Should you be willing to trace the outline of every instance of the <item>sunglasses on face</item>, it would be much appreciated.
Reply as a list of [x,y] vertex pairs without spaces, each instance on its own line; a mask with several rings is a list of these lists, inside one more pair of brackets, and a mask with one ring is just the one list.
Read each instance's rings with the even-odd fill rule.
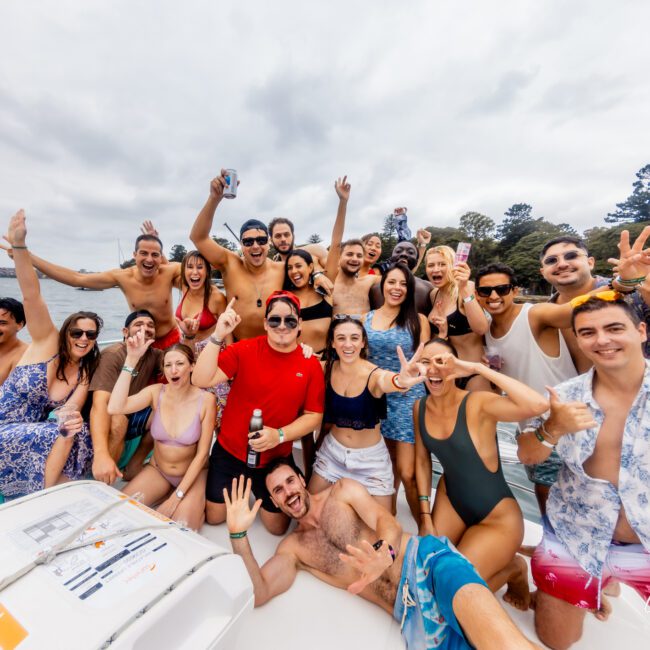
[[98,334],[98,330],[84,330],[77,328],[73,328],[68,331],[72,339],[81,339],[84,334],[85,334],[88,340],[93,341],[97,339]]
[[552,266],[556,265],[561,258],[565,261],[571,261],[576,259],[584,254],[582,251],[570,251],[557,255],[551,255],[547,257],[542,260],[542,264],[545,266]]
[[295,329],[298,325],[298,319],[294,316],[288,316],[284,317],[278,316],[271,316],[267,318],[267,325],[273,329],[279,328],[282,323],[289,329]]
[[507,295],[511,292],[513,288],[513,284],[509,283],[510,284],[504,284],[493,286],[484,286],[476,287],[476,291],[479,296],[486,298],[491,295],[493,291],[497,293],[498,296],[503,297]]
[[241,240],[241,244],[245,247],[252,247],[256,242],[260,246],[267,245],[269,240],[268,236],[258,236],[256,237],[246,237]]

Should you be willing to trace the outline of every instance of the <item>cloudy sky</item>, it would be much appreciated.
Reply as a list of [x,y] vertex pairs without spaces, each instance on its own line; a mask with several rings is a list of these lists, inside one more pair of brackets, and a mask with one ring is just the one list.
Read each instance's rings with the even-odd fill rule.
[[224,220],[236,230],[245,218],[287,216],[296,222],[298,240],[316,231],[328,240],[337,203],[332,181],[347,173],[352,184],[346,236],[377,229],[394,206],[407,205],[411,226],[454,225],[466,210],[481,211],[498,221],[513,202],[531,202],[535,215],[572,224],[580,230],[603,223],[603,217],[629,194],[636,170],[650,162],[649,5],[645,0],[560,0],[439,1],[329,0],[325,2],[183,0],[38,1],[4,0],[0,5],[0,208],[4,224],[18,207],[27,209],[30,245],[40,255],[75,268],[104,269],[118,264],[118,238],[128,254],[142,219],[153,219],[168,247],[177,242],[188,246],[191,223],[206,198],[210,179],[222,165],[237,168],[241,181],[239,197],[220,206],[212,234],[225,235]]

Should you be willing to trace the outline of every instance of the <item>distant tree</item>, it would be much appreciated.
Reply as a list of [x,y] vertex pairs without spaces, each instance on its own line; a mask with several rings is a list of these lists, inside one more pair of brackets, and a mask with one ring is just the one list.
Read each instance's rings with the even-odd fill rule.
[[469,241],[491,239],[494,234],[496,226],[495,222],[489,217],[480,213],[471,211],[464,214],[460,217],[460,222],[459,227],[466,235]]
[[225,238],[213,236],[212,238],[216,243],[229,250],[233,251],[237,251],[238,246],[229,240]]
[[525,203],[514,204],[504,213],[505,217],[503,221],[497,227],[498,251],[502,257],[522,238],[536,230],[535,219],[531,216],[532,206]]
[[132,259],[126,260],[120,264],[120,268],[125,269],[131,267],[135,265],[135,259],[131,258]]
[[182,262],[183,259],[187,252],[187,250],[184,246],[179,244],[172,245],[171,251],[169,257],[169,261],[174,262]]
[[605,221],[611,223],[615,223],[623,221],[632,222],[641,222],[650,220],[650,164],[647,164],[636,173],[637,180],[633,184],[633,191],[624,202],[618,203],[616,211],[610,213],[605,217]]
[[650,222],[636,222],[638,223],[620,224],[609,227],[596,227],[585,231],[584,236],[585,241],[588,247],[590,256],[595,257],[595,262],[594,273],[601,275],[608,276],[612,275],[612,268],[607,261],[610,258],[618,258],[618,252],[617,245],[620,238],[620,234],[622,230],[629,230],[631,242],[635,239],[646,225],[650,225]]
[[396,228],[394,218],[392,213],[384,218],[384,222],[382,230],[379,236],[382,244],[382,253],[379,261],[383,261],[389,258],[393,249],[397,243]]
[[322,242],[323,241],[321,237],[318,233],[313,233],[315,234],[310,235],[307,240],[307,244],[317,244]]

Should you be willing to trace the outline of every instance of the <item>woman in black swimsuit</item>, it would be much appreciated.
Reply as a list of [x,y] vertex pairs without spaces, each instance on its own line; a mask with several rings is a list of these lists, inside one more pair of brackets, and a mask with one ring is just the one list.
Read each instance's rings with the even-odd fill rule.
[[[302,324],[301,333],[301,342],[312,347],[315,353],[319,355],[324,351],[327,333],[332,316],[332,307],[330,298],[322,295],[316,291],[310,283],[310,279],[314,269],[313,259],[310,253],[303,249],[294,249],[287,258],[285,268],[285,289],[295,294],[300,299]],[[335,270],[326,268],[325,275],[333,281],[336,275]],[[329,255],[327,267],[330,267],[329,258],[335,255]]]
[[309,487],[310,492],[320,492],[341,478],[352,478],[362,483],[379,503],[390,511],[394,489],[393,473],[390,457],[380,429],[380,420],[386,417],[386,394],[406,390],[424,381],[417,363],[420,347],[408,362],[399,347],[400,373],[381,369],[367,360],[368,340],[365,329],[360,320],[346,315],[338,315],[332,322],[327,335],[325,371],[326,391],[323,428],[328,433],[322,433]]
[[[427,251],[425,259],[425,271],[427,278],[434,286],[430,296],[433,307],[428,319],[438,330],[438,335],[442,338],[449,338],[458,352],[459,359],[480,362],[483,355],[483,336],[489,327],[488,319],[475,298],[474,283],[469,280],[471,272],[469,266],[464,263],[454,264],[454,251],[448,246],[436,246]],[[482,377],[476,376],[465,378],[464,383],[469,390],[489,390],[490,386]]]
[[[516,553],[523,539],[524,528],[522,512],[504,479],[499,456],[496,429],[498,421],[513,422],[539,415],[548,408],[547,400],[527,386],[481,364],[459,360],[452,345],[443,339],[432,339],[425,346],[419,361],[426,370],[426,384],[430,395],[414,405],[416,449],[416,479],[421,506],[420,534],[446,535],[476,568],[492,590],[496,591],[507,583],[506,601],[521,609],[528,609],[529,599],[526,562]],[[485,391],[468,392],[457,387],[453,379],[477,374],[496,385],[503,392],[503,396]],[[433,510],[429,512],[432,473],[431,454],[442,464],[444,472],[437,487]]]

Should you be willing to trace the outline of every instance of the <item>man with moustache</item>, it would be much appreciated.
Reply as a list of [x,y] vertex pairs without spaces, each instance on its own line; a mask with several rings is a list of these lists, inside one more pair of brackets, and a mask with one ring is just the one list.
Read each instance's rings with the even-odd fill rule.
[[273,557],[260,567],[254,557],[247,535],[262,502],[258,499],[251,510],[249,502],[251,486],[243,477],[233,478],[231,492],[223,489],[227,512],[227,522],[233,551],[242,557],[254,587],[255,607],[260,606],[291,587],[300,568],[331,585],[348,591],[376,604],[401,622],[402,635],[407,647],[413,650],[428,648],[457,649],[534,648],[511,621],[470,563],[450,546],[445,538],[412,536],[403,532],[399,523],[387,510],[377,503],[360,483],[350,479],[342,479],[318,494],[309,494],[303,477],[288,463],[279,459],[269,466],[266,477],[266,486],[275,505],[298,524],[294,531],[279,544]]
[[0,384],[4,382],[17,364],[28,346],[17,337],[18,332],[26,325],[25,316],[22,303],[12,298],[0,298]]

